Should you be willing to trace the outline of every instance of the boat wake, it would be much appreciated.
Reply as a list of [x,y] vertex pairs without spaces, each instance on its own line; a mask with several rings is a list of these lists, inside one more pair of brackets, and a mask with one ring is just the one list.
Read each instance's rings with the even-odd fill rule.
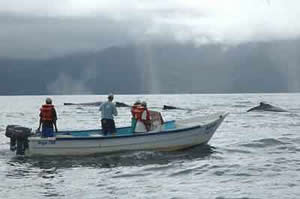
[[[108,154],[100,156],[94,155],[74,157],[76,156],[56,156],[52,157],[46,156],[45,157],[39,156],[35,157],[13,156],[8,163],[11,165],[18,165],[22,164],[29,168],[47,169],[54,168],[58,169],[67,168],[85,167],[100,168],[112,168],[132,166],[160,165],[166,165],[174,163],[179,161],[199,159],[203,159],[207,158],[216,152],[214,147],[207,145],[203,145],[180,151],[166,152],[153,152],[149,151],[127,152],[115,154]],[[7,156],[7,154],[10,151],[4,152]]]

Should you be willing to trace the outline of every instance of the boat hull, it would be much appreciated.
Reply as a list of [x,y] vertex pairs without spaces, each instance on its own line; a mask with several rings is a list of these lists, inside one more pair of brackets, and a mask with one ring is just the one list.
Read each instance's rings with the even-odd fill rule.
[[176,129],[157,132],[116,136],[104,136],[80,137],[68,137],[58,136],[55,138],[51,138],[29,137],[29,148],[24,154],[28,156],[47,155],[86,155],[102,153],[112,153],[130,151],[139,151],[143,150],[148,151],[171,151],[183,149],[207,143],[211,138],[216,130],[225,118],[226,114],[219,114],[213,119],[203,124],[200,124],[189,127],[176,128]]

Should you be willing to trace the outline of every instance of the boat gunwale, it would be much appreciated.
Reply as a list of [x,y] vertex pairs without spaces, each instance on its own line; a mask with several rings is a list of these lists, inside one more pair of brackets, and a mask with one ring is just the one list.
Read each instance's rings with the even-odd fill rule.
[[[84,140],[95,140],[114,139],[122,139],[136,137],[149,136],[153,136],[158,135],[158,136],[177,133],[182,133],[182,132],[196,129],[201,128],[210,124],[224,119],[226,115],[220,115],[219,117],[208,123],[203,125],[196,125],[189,127],[176,129],[172,129],[163,131],[143,133],[134,133],[129,135],[105,136],[96,136],[92,137],[88,136],[64,137],[55,137],[56,139],[54,140],[59,141],[65,141]],[[30,139],[30,136],[28,140],[33,141],[48,140],[48,138],[34,139]],[[130,127],[122,127],[118,129],[128,128]],[[89,131],[98,131],[96,130],[86,130]],[[66,132],[75,132],[73,131],[63,131]],[[79,132],[83,132],[81,131],[76,131]]]
[[[88,132],[96,131],[100,131],[103,129],[88,129],[86,130],[71,130],[63,131],[59,131],[59,134],[68,133],[73,133]],[[132,128],[128,126],[126,127],[120,127],[115,129],[121,129]],[[166,122],[164,123],[171,123],[177,121],[175,120],[171,120]]]

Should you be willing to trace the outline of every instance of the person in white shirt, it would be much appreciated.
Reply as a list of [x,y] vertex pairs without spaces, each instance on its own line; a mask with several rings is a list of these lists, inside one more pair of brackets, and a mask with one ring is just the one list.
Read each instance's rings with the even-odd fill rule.
[[99,109],[101,112],[101,122],[103,134],[106,135],[109,133],[113,134],[113,136],[116,132],[116,129],[114,120],[114,116],[117,116],[118,114],[115,104],[112,102],[114,98],[113,94],[109,94],[111,95],[108,95],[108,101],[102,104],[101,105]]

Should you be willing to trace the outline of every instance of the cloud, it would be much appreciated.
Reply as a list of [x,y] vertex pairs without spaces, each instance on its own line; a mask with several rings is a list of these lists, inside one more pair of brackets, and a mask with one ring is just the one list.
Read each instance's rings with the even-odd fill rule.
[[87,1],[77,0],[46,0],[42,1],[34,0],[23,1],[15,0],[6,1],[0,0],[0,23],[1,27],[0,36],[1,47],[0,55],[5,56],[15,55],[20,56],[39,56],[43,57],[52,56],[79,50],[96,50],[112,45],[116,45],[129,42],[160,41],[192,42],[198,45],[210,43],[233,44],[255,41],[285,40],[298,38],[300,34],[300,24],[298,20],[300,16],[300,2],[296,0],[242,0],[228,0],[224,1],[212,0],[191,1],[167,0],[163,1],[153,0],[129,0],[125,2],[121,0],[98,1],[94,0]]

